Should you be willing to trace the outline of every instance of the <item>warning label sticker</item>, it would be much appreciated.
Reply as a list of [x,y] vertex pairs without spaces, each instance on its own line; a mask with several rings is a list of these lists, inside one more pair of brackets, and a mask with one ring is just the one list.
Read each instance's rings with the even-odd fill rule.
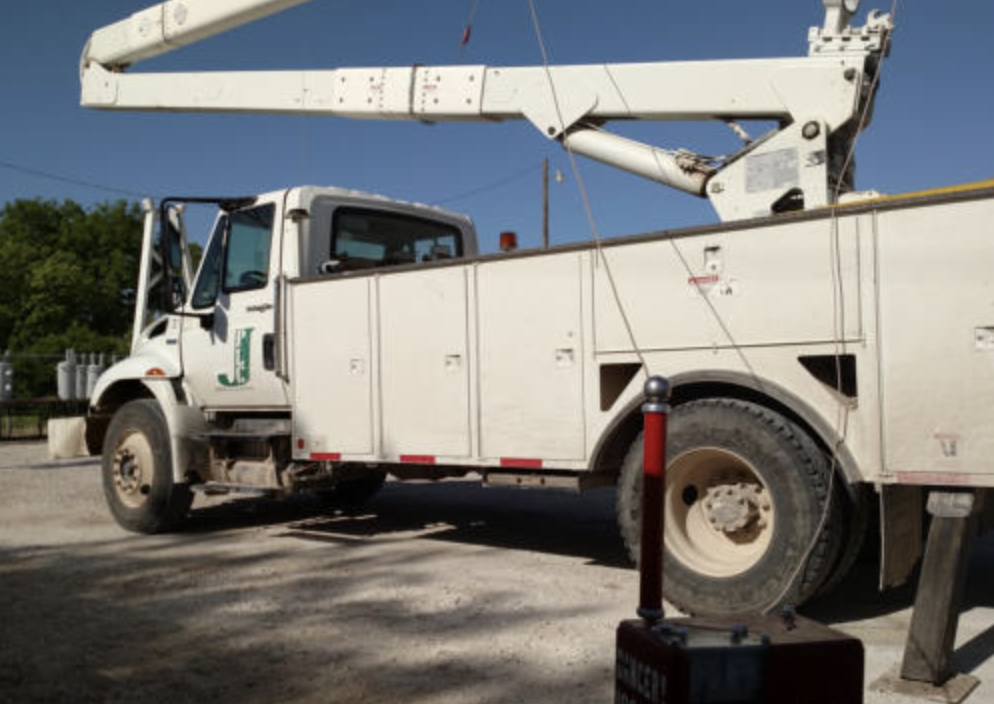
[[746,193],[754,193],[795,186],[799,183],[799,162],[798,151],[795,147],[752,156],[746,157]]

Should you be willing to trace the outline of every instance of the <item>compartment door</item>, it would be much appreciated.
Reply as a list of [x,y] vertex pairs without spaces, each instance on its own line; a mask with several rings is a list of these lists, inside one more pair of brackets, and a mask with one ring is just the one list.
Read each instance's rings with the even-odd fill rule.
[[[337,459],[334,455],[371,455],[374,449],[373,422],[373,368],[370,308],[371,278],[291,285],[292,326],[291,375],[294,403],[293,425],[295,456]],[[302,449],[298,444],[301,439],[305,443]]]
[[465,458],[470,454],[469,375],[467,307],[467,271],[464,266],[416,272],[397,273],[381,277],[378,282],[379,333],[381,354],[382,452],[388,458],[408,457]]
[[493,459],[583,460],[585,455],[583,388],[584,349],[582,331],[582,259],[577,253],[482,264],[478,270],[478,314],[479,326],[481,455]]

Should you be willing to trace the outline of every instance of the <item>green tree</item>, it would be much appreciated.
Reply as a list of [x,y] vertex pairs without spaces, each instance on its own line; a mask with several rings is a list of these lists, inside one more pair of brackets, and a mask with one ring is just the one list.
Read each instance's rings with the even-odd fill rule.
[[15,394],[22,397],[54,394],[56,358],[45,358],[38,355],[60,355],[68,347],[83,352],[99,351],[127,353],[133,303],[126,294],[135,288],[138,274],[143,223],[139,206],[121,201],[86,209],[71,201],[18,200],[7,203],[0,212],[0,348],[35,356],[15,358]]

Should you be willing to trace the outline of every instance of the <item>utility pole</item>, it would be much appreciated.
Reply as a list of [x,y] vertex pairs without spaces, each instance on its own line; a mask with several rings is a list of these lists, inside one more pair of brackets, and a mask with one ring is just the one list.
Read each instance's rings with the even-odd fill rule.
[[549,162],[547,157],[543,159],[542,179],[543,177],[543,234],[542,243],[543,249],[549,249]]

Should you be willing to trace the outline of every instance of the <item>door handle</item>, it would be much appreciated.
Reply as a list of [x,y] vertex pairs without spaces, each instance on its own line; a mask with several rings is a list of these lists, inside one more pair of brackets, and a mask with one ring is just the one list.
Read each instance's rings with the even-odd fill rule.
[[273,333],[267,333],[263,335],[262,342],[263,365],[264,369],[271,371],[276,370],[275,357],[275,341]]

